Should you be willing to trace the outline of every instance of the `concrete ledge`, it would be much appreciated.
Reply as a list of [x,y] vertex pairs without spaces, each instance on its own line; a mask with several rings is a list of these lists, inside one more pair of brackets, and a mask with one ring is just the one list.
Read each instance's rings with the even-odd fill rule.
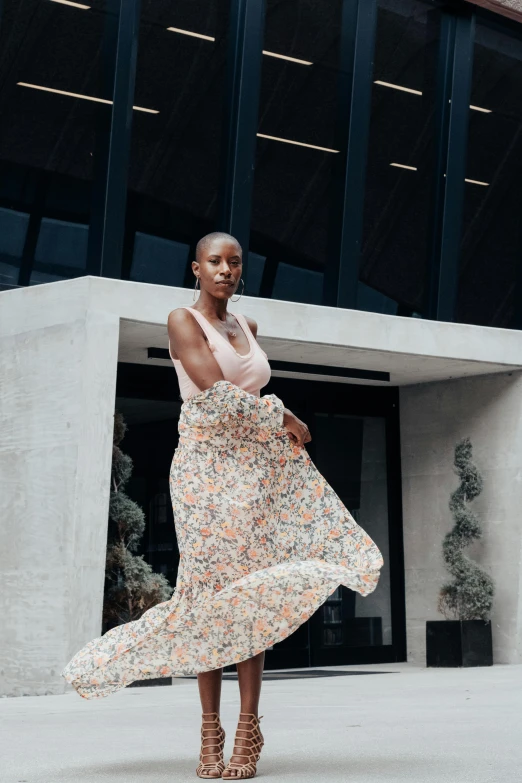
[[[484,364],[481,373],[522,368],[522,331],[434,321],[245,296],[231,307],[231,312],[240,311],[258,320],[260,338],[292,343],[345,348],[358,352],[377,352],[381,354]],[[171,309],[191,303],[192,292],[188,289],[87,276],[82,278],[39,285],[0,293],[0,334],[6,335],[39,329],[49,324],[64,323],[79,317],[86,309],[104,312],[129,321],[161,327],[165,336],[167,318]]]

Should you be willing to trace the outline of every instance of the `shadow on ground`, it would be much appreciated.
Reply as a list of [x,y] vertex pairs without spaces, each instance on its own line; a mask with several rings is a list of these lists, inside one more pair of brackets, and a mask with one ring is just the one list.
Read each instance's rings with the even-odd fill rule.
[[[444,774],[440,757],[436,756],[421,759],[405,756],[392,758],[381,756],[358,756],[356,747],[353,758],[348,764],[345,757],[323,756],[319,748],[316,758],[303,758],[295,754],[271,759],[265,751],[259,764],[257,777],[280,779],[290,777],[294,779],[319,781],[324,779],[335,780],[358,781],[362,775],[371,775],[374,781],[400,779],[402,775],[408,779],[417,774],[421,780],[426,770],[435,767]],[[170,776],[177,781],[197,779],[195,773],[198,761],[196,758],[161,759],[144,762],[130,762],[84,766],[80,769],[75,767],[63,768],[56,777],[57,783],[76,783],[76,781],[113,780],[127,780],[144,782],[162,780]],[[449,761],[447,765],[448,774],[452,771]]]

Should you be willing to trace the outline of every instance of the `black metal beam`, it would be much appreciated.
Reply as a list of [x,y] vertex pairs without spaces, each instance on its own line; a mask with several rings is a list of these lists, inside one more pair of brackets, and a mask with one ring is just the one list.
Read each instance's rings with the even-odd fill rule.
[[475,19],[473,13],[459,15],[456,19],[454,59],[453,66],[446,177],[446,195],[442,231],[440,265],[440,281],[437,314],[438,320],[452,321],[455,317],[455,310],[458,288],[458,277],[460,261],[460,247],[467,158],[467,153],[474,45]]
[[31,205],[29,219],[19,271],[18,282],[18,286],[29,286],[34,264],[34,259],[44,211],[45,201],[49,184],[49,173],[45,171],[37,171],[35,195]]
[[454,321],[458,286],[463,203],[464,201],[473,59],[475,24],[474,11],[463,10],[444,22],[446,39],[442,42],[441,51],[438,103],[438,153],[436,167],[436,196],[434,212],[434,239],[427,299],[427,317],[439,320]]
[[221,166],[221,187],[218,212],[218,228],[235,236],[243,248],[243,276],[246,280],[257,129],[264,31],[265,0],[231,0],[227,70],[226,101],[223,134],[224,143]]
[[[302,374],[325,375],[344,378],[353,378],[380,381],[389,383],[391,379],[389,371],[368,370],[357,368],[353,368],[337,366],[275,360],[271,360],[270,364],[273,370],[302,373]],[[159,359],[167,361],[171,361],[168,349],[153,347],[147,347],[147,358],[152,359]]]
[[[88,274],[120,279],[121,275],[130,149],[139,31],[141,0],[108,0],[107,39],[108,58],[107,75],[112,84],[112,101],[110,125],[107,136],[97,150],[101,159],[93,191],[93,202],[88,254]],[[111,53],[110,46],[115,47],[115,56],[113,69],[110,63]]]
[[401,453],[400,432],[400,392],[398,387],[390,390],[395,396],[391,412],[385,417],[386,439],[386,465],[388,516],[388,535],[390,578],[391,587],[390,593],[392,632],[392,642],[396,661],[407,661],[407,651],[404,544],[403,521]]
[[455,42],[455,17],[448,13],[441,13],[439,44],[437,58],[435,122],[435,169],[433,179],[433,190],[430,223],[430,253],[427,273],[428,277],[425,292],[425,318],[433,320],[437,318],[439,289],[440,285],[440,264],[441,242],[446,185],[446,176],[449,121],[451,102],[451,80]]
[[377,0],[343,0],[339,78],[340,90],[340,100],[337,134],[339,153],[336,166],[333,201],[332,249],[325,273],[323,304],[348,308],[356,307],[362,240],[367,153],[370,121],[373,67],[377,13]]
[[386,371],[369,370],[328,365],[324,365],[276,360],[270,360],[271,369],[281,371],[315,375],[324,375],[343,378],[354,378],[386,382],[390,382],[390,373]]

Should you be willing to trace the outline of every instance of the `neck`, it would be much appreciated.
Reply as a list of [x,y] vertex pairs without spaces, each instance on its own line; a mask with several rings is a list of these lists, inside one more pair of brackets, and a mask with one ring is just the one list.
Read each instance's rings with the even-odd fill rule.
[[202,289],[198,300],[194,308],[201,312],[207,317],[218,319],[222,321],[226,321],[228,300],[214,297],[206,291]]

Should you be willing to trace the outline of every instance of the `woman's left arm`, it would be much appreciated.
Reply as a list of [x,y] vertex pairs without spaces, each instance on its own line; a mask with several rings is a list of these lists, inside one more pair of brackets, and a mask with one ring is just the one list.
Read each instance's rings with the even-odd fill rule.
[[[282,426],[287,429],[290,439],[299,446],[303,446],[306,443],[311,441],[311,437],[308,426],[291,412],[288,408],[283,407],[283,417]],[[255,320],[248,316],[244,316],[255,339],[257,340],[257,332],[258,326]],[[276,395],[267,395],[268,398]]]

